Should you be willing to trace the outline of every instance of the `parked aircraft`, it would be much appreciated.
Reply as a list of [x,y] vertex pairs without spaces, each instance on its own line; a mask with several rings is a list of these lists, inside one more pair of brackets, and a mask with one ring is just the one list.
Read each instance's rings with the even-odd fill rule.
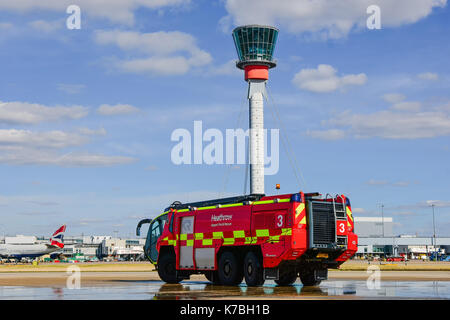
[[47,254],[60,250],[64,247],[63,237],[66,229],[66,225],[62,225],[57,231],[55,231],[50,239],[50,243],[10,243],[0,244],[0,257],[4,258],[21,260],[23,258],[36,258],[41,256]]

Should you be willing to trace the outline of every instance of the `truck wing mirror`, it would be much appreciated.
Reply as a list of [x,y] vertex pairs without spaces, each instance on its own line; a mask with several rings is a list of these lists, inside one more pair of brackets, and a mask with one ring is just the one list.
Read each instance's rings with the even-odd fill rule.
[[151,223],[152,219],[144,219],[140,221],[137,226],[136,231],[136,236],[140,236],[140,230],[142,225],[144,224]]

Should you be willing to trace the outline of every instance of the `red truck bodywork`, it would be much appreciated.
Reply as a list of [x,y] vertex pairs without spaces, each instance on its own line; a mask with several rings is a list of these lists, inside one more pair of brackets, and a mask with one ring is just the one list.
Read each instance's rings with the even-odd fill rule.
[[189,277],[190,274],[199,273],[209,274],[210,278],[219,271],[219,259],[224,252],[233,252],[241,265],[248,251],[254,252],[261,259],[265,279],[277,279],[286,269],[301,275],[302,270],[325,270],[329,268],[336,268],[354,255],[357,250],[357,237],[354,230],[350,201],[343,195],[325,199],[301,193],[261,197],[255,201],[246,201],[201,207],[189,206],[173,206],[164,213],[166,218],[162,232],[156,243],[156,249],[159,253],[157,261],[152,261],[157,267],[162,255],[173,255],[178,280]]

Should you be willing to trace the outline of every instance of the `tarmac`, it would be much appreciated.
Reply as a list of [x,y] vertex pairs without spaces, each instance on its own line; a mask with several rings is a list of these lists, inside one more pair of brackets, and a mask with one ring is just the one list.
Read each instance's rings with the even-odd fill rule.
[[149,263],[94,263],[23,265],[0,265],[0,299],[123,299],[284,299],[408,299],[450,299],[450,263],[432,262],[388,263],[369,263],[365,261],[352,261],[343,265],[341,270],[329,270],[328,280],[315,287],[304,287],[299,280],[292,286],[282,287],[278,286],[272,281],[266,281],[263,287],[253,288],[247,287],[244,281],[240,286],[232,287],[212,285],[203,275],[192,275],[190,279],[173,286],[162,282],[153,266]]

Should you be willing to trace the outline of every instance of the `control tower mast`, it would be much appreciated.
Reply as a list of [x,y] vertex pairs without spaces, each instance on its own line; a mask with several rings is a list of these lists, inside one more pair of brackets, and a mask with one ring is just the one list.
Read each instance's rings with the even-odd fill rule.
[[250,184],[250,194],[264,194],[264,158],[265,154],[264,145],[264,98],[267,98],[266,85],[269,74],[269,69],[275,67],[276,63],[272,58],[278,34],[278,29],[269,26],[253,25],[248,25],[235,28],[232,33],[239,60],[236,64],[237,67],[245,71],[245,79],[248,83],[249,115],[249,126]]

